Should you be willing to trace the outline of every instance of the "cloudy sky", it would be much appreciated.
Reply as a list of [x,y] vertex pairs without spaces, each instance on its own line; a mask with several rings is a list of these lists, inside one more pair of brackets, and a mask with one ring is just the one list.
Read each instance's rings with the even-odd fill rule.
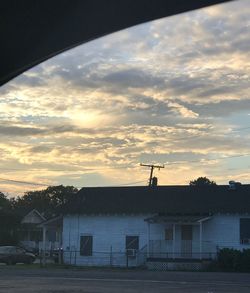
[[121,31],[80,46],[57,56],[28,71],[0,88],[0,190],[11,195],[16,195],[28,190],[44,188],[38,185],[19,184],[5,179],[48,185],[102,186],[127,184],[136,185],[146,185],[149,173],[147,168],[140,167],[138,163],[151,163],[164,164],[166,168],[155,172],[161,185],[186,184],[199,176],[206,176],[220,184],[226,184],[231,179],[250,184],[250,51],[250,6],[248,0],[243,0],[216,6],[158,20]]

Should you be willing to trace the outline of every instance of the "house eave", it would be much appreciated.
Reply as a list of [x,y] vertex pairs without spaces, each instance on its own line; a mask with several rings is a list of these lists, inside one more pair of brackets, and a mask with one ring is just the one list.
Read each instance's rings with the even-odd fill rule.
[[188,214],[190,215],[185,214],[181,215],[155,215],[152,217],[150,217],[143,220],[147,222],[150,224],[160,224],[164,223],[177,224],[188,224],[192,225],[199,224],[202,222],[209,220],[211,217],[212,216],[204,215],[196,215]]

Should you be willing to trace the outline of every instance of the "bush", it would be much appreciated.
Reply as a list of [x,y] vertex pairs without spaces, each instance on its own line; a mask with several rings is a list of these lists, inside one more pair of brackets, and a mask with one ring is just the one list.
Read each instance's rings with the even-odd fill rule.
[[250,249],[244,249],[241,254],[241,263],[240,261],[241,266],[240,267],[240,271],[249,272],[250,270]]
[[221,270],[228,271],[250,271],[250,249],[245,249],[242,251],[234,249],[226,248],[224,248],[219,251],[217,259],[216,267]]
[[241,256],[240,257],[241,252],[239,250],[227,248],[224,248],[219,251],[217,260],[218,264],[218,267],[224,270],[231,271],[231,270],[233,271],[237,270]]

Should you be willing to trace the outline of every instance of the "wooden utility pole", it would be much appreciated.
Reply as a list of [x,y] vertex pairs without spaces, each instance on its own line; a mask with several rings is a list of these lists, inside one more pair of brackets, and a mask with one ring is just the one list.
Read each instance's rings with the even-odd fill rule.
[[150,170],[149,185],[150,186],[152,186],[152,181],[154,168],[157,168],[159,170],[162,168],[164,168],[164,165],[160,165],[146,164],[142,164],[141,162],[140,166],[150,167],[148,168],[152,169]]

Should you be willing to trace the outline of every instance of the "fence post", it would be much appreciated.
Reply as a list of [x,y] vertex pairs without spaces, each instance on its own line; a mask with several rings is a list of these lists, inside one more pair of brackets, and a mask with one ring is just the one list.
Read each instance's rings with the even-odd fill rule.
[[58,257],[59,255],[58,262],[60,266],[63,262],[62,259],[63,261],[63,251],[60,247],[59,252],[59,254]]
[[147,254],[148,259],[150,256],[150,222],[148,222],[148,239]]
[[200,221],[199,228],[199,243],[200,241],[199,245],[200,259],[202,259],[202,252],[203,254],[202,245],[202,231],[203,233],[202,229],[203,231],[202,227],[203,229],[202,225],[202,221]]
[[172,248],[172,258],[175,259],[175,252],[176,238],[176,225],[174,222],[173,227],[173,233]]
[[43,250],[42,259],[43,257],[42,262],[43,266],[47,265],[46,264],[46,228],[47,227],[43,226]]
[[110,247],[110,265],[112,268],[113,264],[113,258],[112,245]]

